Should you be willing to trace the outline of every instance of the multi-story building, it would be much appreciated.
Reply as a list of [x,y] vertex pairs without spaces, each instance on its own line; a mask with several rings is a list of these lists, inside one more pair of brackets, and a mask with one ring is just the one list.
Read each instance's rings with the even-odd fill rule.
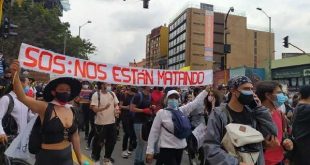
[[[234,68],[242,66],[252,67],[255,68],[262,67],[267,69],[269,65],[269,49],[271,54],[271,58],[274,59],[274,34],[272,33],[247,28],[247,17],[240,15],[230,15],[227,24],[227,43],[231,45],[231,53],[227,53],[227,60],[224,59],[224,22],[226,13],[213,11],[213,6],[208,4],[201,4],[200,7],[190,7],[181,12],[169,25],[169,42],[168,65],[168,69],[179,69],[185,66],[190,66],[191,70],[196,70],[213,69],[214,71],[223,69],[225,60],[227,68]],[[268,47],[271,40],[270,49]]]
[[142,68],[146,68],[146,59],[141,59],[143,60],[136,62],[134,59],[134,62],[129,62],[129,67],[135,67]]
[[147,35],[146,40],[146,67],[148,68],[161,69],[166,69],[167,67],[168,46],[168,27],[164,26],[160,26],[158,27],[153,29],[150,34]]

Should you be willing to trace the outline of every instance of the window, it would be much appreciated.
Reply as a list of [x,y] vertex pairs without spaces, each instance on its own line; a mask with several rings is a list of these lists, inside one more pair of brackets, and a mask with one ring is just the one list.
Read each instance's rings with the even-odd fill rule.
[[303,86],[304,85],[303,81],[303,77],[299,77],[298,80],[298,86]]
[[310,77],[305,77],[305,85],[310,85]]
[[255,46],[254,51],[255,56],[257,53],[257,48]]
[[254,56],[254,68],[257,68],[257,56]]
[[176,62],[179,62],[179,56],[180,55],[176,56]]
[[257,39],[257,32],[254,32],[254,39]]

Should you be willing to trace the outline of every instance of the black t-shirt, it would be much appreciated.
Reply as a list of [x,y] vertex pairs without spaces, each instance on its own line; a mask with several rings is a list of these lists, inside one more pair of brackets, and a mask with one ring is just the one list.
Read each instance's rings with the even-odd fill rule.
[[249,112],[245,107],[244,110],[242,112],[238,112],[234,111],[227,105],[227,109],[228,109],[233,121],[231,122],[233,123],[242,124],[252,126],[252,116],[251,112]]
[[[136,107],[140,109],[149,108],[151,104],[151,98],[150,100],[151,96],[149,95],[144,95],[142,91],[141,93],[139,93],[135,94],[135,95],[132,102],[132,103],[137,106]],[[150,117],[142,113],[139,112],[134,114],[134,122],[137,123],[142,123],[147,122],[148,118]],[[141,94],[142,96],[142,101],[141,98]]]
[[[120,101],[121,101],[124,103],[121,105],[126,106],[127,106],[131,104],[131,101],[134,96],[135,95],[123,94],[120,96]],[[131,110],[127,109],[123,109],[122,107],[121,112],[121,116],[124,117],[132,117],[132,115],[133,113],[129,111]]]
[[[120,101],[124,102],[123,103],[123,106],[127,106],[131,104],[131,101],[134,96],[135,95],[123,94],[120,96]],[[127,110],[126,108],[125,110]]]

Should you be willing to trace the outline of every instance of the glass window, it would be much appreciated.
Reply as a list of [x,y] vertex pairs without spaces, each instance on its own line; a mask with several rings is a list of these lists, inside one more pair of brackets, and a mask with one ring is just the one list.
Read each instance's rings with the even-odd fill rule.
[[292,78],[291,81],[293,87],[295,87],[297,83],[297,82],[296,78]]
[[304,85],[303,81],[303,77],[299,77],[301,78],[298,78],[298,86],[303,86]]
[[310,77],[305,77],[305,85],[310,85]]

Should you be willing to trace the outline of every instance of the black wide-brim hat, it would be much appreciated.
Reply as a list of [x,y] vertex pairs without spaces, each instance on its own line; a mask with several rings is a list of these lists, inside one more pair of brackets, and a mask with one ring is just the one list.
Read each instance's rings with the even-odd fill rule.
[[44,89],[43,96],[44,100],[48,102],[53,101],[55,97],[52,95],[51,91],[56,89],[55,88],[60,84],[65,84],[69,85],[71,89],[71,93],[70,98],[69,100],[71,101],[76,97],[78,96],[81,90],[82,86],[79,80],[75,79],[76,78],[66,77],[62,77],[53,80],[48,83]]

